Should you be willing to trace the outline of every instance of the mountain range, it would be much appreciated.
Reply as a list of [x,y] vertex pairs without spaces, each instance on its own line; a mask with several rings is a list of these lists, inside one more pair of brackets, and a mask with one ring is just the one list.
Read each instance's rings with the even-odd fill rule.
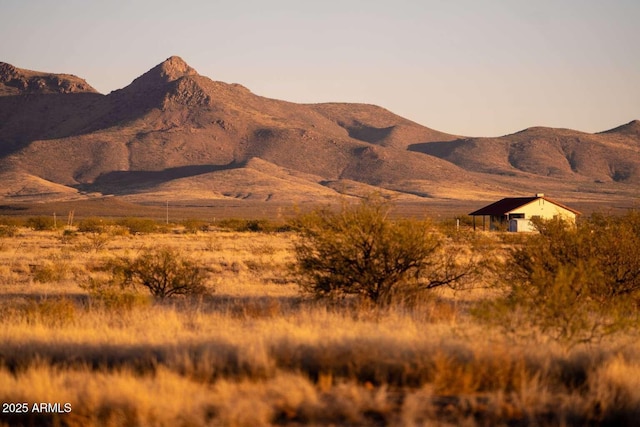
[[167,200],[197,203],[226,199],[278,202],[327,202],[340,197],[359,197],[376,191],[400,201],[445,200],[485,200],[544,192],[566,202],[633,202],[640,194],[640,121],[636,120],[607,131],[593,134],[574,130],[535,127],[497,138],[479,138],[447,134],[413,122],[375,105],[347,103],[300,104],[262,97],[241,85],[221,82],[202,76],[180,58],[174,55],[134,80],[130,85],[105,95],[99,93],[84,80],[72,75],[30,71],[0,62],[0,203],[87,199],[114,196],[130,202],[154,203]]

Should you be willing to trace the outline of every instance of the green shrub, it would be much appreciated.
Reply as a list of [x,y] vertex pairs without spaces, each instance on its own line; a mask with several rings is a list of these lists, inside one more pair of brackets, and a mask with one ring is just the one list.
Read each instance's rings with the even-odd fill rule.
[[439,222],[438,227],[445,235],[450,236],[455,236],[455,234],[460,232],[464,232],[472,228],[473,224],[471,216],[467,215],[457,215],[451,219],[445,219]]
[[529,281],[540,276],[548,281],[559,274],[561,270],[570,269],[584,271],[584,276],[581,281],[586,287],[588,297],[596,299],[603,303],[609,299],[624,295],[627,299],[637,299],[640,295],[640,213],[630,212],[623,216],[616,217],[596,214],[574,227],[560,220],[538,221],[537,226],[541,234],[528,240],[527,244],[513,251],[514,268],[512,271],[516,279]]
[[78,224],[77,230],[82,233],[105,233],[109,227],[109,223],[102,218],[94,217],[89,217],[80,221]]
[[[484,317],[515,329],[528,330],[531,324],[556,339],[571,344],[596,340],[637,324],[640,299],[640,213],[630,211],[626,216],[619,217],[596,215],[574,226],[559,219],[548,221],[536,221],[539,234],[531,236],[511,251],[504,276],[506,296],[491,303]],[[514,312],[520,315],[522,325],[515,321]]]
[[444,237],[434,229],[429,222],[405,219],[391,221],[388,217],[390,206],[380,199],[370,198],[355,206],[343,206],[339,212],[324,209],[300,216],[294,223],[300,235],[295,247],[297,277],[301,287],[306,291],[317,296],[361,295],[376,304],[388,304],[394,299],[410,297],[412,293],[444,286],[454,286],[473,276],[477,266],[472,262],[462,262],[458,257],[460,251],[444,244]]
[[79,221],[77,231],[86,235],[85,240],[78,244],[77,248],[84,252],[93,251],[97,252],[105,248],[112,239],[113,235],[113,224],[110,223],[101,218],[95,217],[89,217]]
[[182,226],[183,225],[187,233],[195,233],[199,231],[208,231],[209,227],[208,222],[196,219],[188,219],[183,221],[182,222]]
[[284,232],[292,230],[290,224],[281,224],[265,219],[250,219],[231,218],[218,221],[217,225],[222,228],[232,231],[243,232]]
[[194,295],[203,294],[207,292],[204,282],[206,278],[205,269],[197,263],[182,256],[177,250],[166,247],[145,249],[140,255],[132,259],[121,257],[111,263],[111,270],[114,280],[120,282],[123,286],[144,287],[155,297],[162,299],[176,295]]
[[26,222],[26,226],[33,229],[37,231],[54,230],[56,225],[53,217],[45,216],[37,216],[28,218]]
[[17,228],[25,226],[26,221],[23,217],[5,216],[0,216],[0,225],[13,227]]
[[118,221],[117,224],[125,228],[132,234],[147,234],[155,232],[158,230],[158,224],[156,221],[149,219],[129,217],[130,218],[124,218]]

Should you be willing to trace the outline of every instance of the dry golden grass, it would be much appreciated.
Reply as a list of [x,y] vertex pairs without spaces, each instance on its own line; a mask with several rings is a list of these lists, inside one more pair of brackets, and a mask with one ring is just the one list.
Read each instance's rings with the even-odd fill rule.
[[[439,292],[419,306],[375,309],[347,301],[330,305],[302,297],[288,273],[293,235],[283,234],[217,232],[195,234],[109,235],[104,247],[89,251],[91,235],[63,238],[61,232],[36,232],[20,229],[17,236],[0,240],[0,403],[70,403],[70,413],[0,414],[0,424],[92,426],[105,425],[218,425],[241,426],[282,425],[633,425],[640,416],[640,345],[625,337],[590,347],[563,348],[543,336],[517,341],[475,324],[466,310],[481,295]],[[128,304],[101,305],[79,286],[87,277],[107,274],[99,268],[107,258],[134,253],[149,245],[170,245],[207,265],[212,296],[157,302],[142,294]],[[501,242],[487,237],[487,247],[501,250]]]

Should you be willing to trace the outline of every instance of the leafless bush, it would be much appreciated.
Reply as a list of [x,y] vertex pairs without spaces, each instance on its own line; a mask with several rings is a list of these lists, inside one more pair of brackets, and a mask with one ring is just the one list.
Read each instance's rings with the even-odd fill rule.
[[176,250],[168,247],[145,249],[140,255],[133,259],[122,257],[114,261],[111,266],[112,273],[121,280],[123,284],[133,286],[141,286],[148,289],[152,295],[161,299],[177,295],[193,295],[206,293],[207,289],[204,283],[206,278],[205,271],[203,267],[194,261],[186,258]]

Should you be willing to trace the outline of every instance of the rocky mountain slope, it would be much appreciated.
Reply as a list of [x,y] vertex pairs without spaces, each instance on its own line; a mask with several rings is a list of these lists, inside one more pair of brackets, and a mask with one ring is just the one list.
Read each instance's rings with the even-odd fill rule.
[[379,190],[403,200],[444,199],[490,199],[497,196],[546,192],[567,200],[594,200],[604,197],[628,198],[637,195],[640,184],[640,123],[636,121],[596,135],[563,129],[533,128],[499,138],[465,138],[430,129],[396,115],[378,106],[359,104],[298,104],[257,96],[243,86],[215,81],[200,75],[179,57],[171,57],[136,79],[126,87],[106,95],[99,94],[83,80],[71,75],[58,75],[22,70],[0,62],[0,200],[9,201],[84,198],[113,195],[134,201],[184,200],[193,202],[229,198],[290,202],[295,201],[324,202],[343,194],[359,196]]

